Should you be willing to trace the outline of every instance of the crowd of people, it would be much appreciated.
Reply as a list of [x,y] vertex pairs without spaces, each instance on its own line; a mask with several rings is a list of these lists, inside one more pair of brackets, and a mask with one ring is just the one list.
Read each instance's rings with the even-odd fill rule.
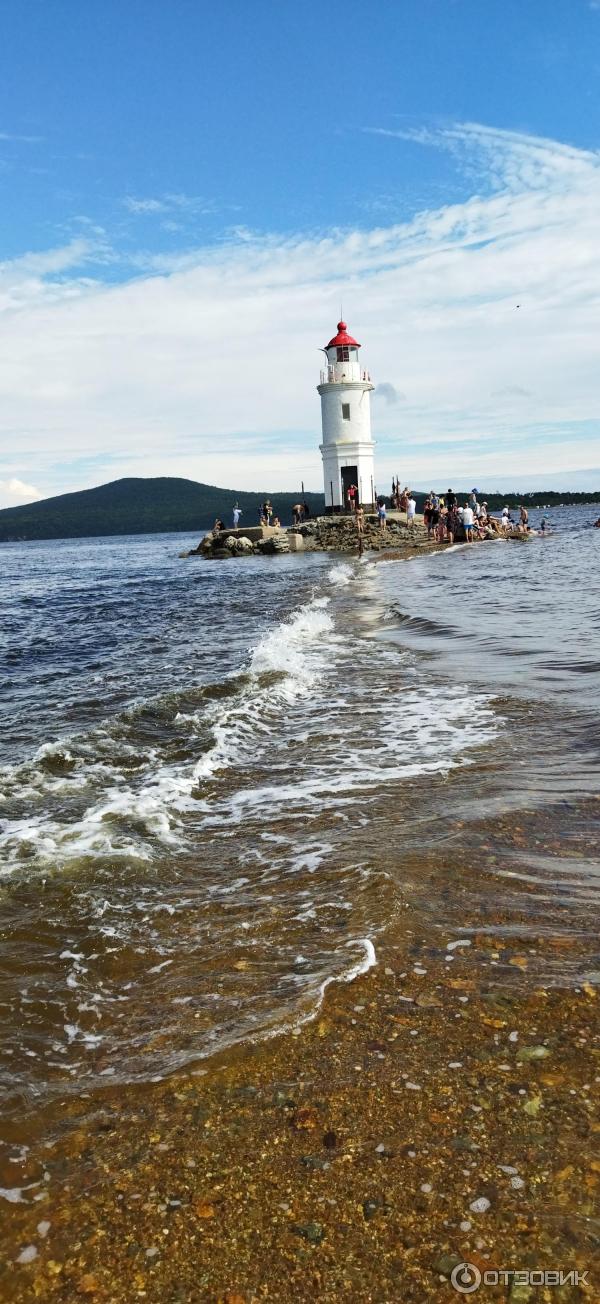
[[[518,519],[513,518],[507,505],[499,518],[491,515],[486,501],[478,502],[478,490],[473,489],[465,502],[461,504],[451,488],[443,495],[432,491],[426,496],[423,508],[423,520],[429,539],[450,544],[457,540],[471,543],[475,540],[508,533],[526,534],[531,533],[528,510],[524,505],[519,508]],[[409,486],[400,489],[400,482],[392,481],[391,505],[394,510],[406,514],[406,522],[409,529],[414,527],[416,508],[416,500]],[[387,528],[387,510],[385,497],[379,496],[376,501],[380,529],[385,532]],[[547,530],[546,520],[542,519],[539,529],[542,534]],[[362,534],[364,526],[357,521],[358,532]]]
[[[524,505],[520,506],[518,520],[512,517],[508,506],[504,506],[500,519],[489,512],[487,501],[478,502],[478,490],[473,490],[461,506],[456,495],[450,488],[445,495],[438,495],[432,491],[426,497],[423,509],[423,517],[429,538],[442,542],[454,542],[455,538],[464,539],[471,544],[476,539],[483,539],[495,534],[521,533],[531,533],[528,510]],[[547,527],[544,519],[541,524],[542,533]]]

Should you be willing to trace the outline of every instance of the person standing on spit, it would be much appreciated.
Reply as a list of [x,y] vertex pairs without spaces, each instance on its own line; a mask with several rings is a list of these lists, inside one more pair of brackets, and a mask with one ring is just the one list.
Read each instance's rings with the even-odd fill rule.
[[380,529],[384,534],[387,529],[387,519],[385,498],[379,497],[377,502],[379,522]]
[[412,530],[414,527],[414,522],[416,510],[416,501],[411,493],[409,498],[408,498],[406,511],[407,513],[407,527]]
[[233,509],[233,528],[238,529],[240,517],[242,513],[242,510],[237,503],[236,503]]

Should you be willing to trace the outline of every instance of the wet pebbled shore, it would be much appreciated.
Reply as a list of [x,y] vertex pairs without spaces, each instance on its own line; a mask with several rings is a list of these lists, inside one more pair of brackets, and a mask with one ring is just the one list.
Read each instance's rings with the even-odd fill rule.
[[10,1172],[15,1185],[41,1182],[23,1195],[30,1203],[3,1204],[0,1297],[15,1304],[35,1299],[169,1302],[332,1301],[444,1301],[459,1297],[448,1281],[454,1265],[465,1259],[484,1272],[490,1269],[560,1269],[588,1274],[582,1286],[481,1286],[478,1299],[600,1300],[600,1124],[596,1113],[600,1070],[597,987],[588,982],[565,989],[540,982],[548,954],[566,957],[579,943],[562,934],[508,946],[499,918],[498,936],[477,932],[476,908],[464,928],[431,939],[407,904],[403,919],[380,942],[377,967],[350,985],[331,986],[317,1020],[296,1031],[149,1088],[106,1093],[88,1130],[78,1127],[75,1104],[54,1125],[55,1140],[40,1146]]

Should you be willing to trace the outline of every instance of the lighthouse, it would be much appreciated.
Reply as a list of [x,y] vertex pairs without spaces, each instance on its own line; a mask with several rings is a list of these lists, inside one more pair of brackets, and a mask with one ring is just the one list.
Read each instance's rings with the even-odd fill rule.
[[[348,332],[345,321],[339,321],[336,333],[324,349],[327,360],[317,387],[321,399],[322,439],[320,450],[322,454],[326,513],[337,513],[349,511],[353,498],[368,510],[374,508],[374,444],[371,433],[370,408],[370,394],[374,387],[369,373],[361,369],[359,354],[360,345]],[[353,485],[356,494],[349,493]]]

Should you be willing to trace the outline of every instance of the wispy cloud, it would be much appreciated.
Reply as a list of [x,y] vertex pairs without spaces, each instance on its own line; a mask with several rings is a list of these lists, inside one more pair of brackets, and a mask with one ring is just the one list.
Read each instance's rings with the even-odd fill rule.
[[383,400],[388,406],[393,406],[406,401],[406,394],[398,390],[395,386],[388,382],[381,382],[377,384],[374,397],[379,400]]
[[163,213],[169,211],[167,205],[161,200],[151,198],[141,199],[128,196],[123,201],[125,208],[131,213],[136,215],[145,214]]
[[509,399],[516,398],[532,398],[531,391],[519,385],[506,385],[492,392],[491,398],[505,398]]
[[126,196],[122,203],[128,212],[136,216],[161,215],[173,213],[196,215],[206,215],[215,213],[215,205],[207,199],[197,196],[190,196],[180,193],[167,193],[159,197],[142,197]]
[[44,138],[41,136],[20,134],[12,132],[0,131],[0,141],[7,142],[33,144],[37,144],[42,142]]
[[[600,155],[560,143],[474,124],[458,124],[427,132],[418,144],[457,150],[478,175],[469,199],[416,214],[403,223],[288,237],[229,230],[218,244],[161,255],[137,253],[138,275],[116,286],[86,279],[115,255],[93,236],[45,254],[28,255],[0,269],[0,291],[7,293],[10,312],[0,316],[0,439],[28,450],[22,472],[48,488],[58,453],[64,465],[92,452],[120,458],[119,473],[182,474],[217,483],[274,489],[291,484],[297,464],[308,487],[320,484],[317,347],[326,341],[339,312],[340,296],[374,378],[385,377],[373,412],[379,475],[383,483],[395,470],[411,481],[497,475],[572,474],[598,464],[597,322],[600,309]],[[396,133],[389,146],[402,149],[404,135]]]
[[0,314],[23,309],[28,305],[38,309],[44,304],[71,298],[85,292],[89,293],[95,282],[86,271],[110,260],[114,256],[103,238],[76,238],[63,245],[39,252],[29,252],[17,258],[0,262]]

